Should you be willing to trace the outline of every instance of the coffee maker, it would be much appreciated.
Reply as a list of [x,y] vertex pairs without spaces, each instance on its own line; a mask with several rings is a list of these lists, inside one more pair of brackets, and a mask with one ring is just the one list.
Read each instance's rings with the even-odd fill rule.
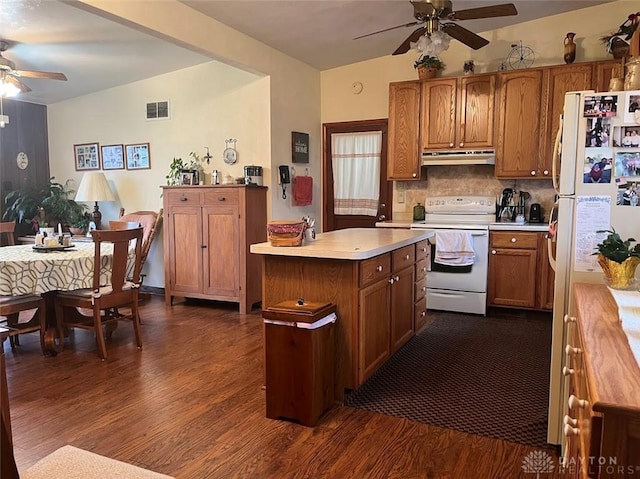
[[261,166],[250,165],[244,167],[244,171],[245,183],[247,185],[259,186],[263,186],[263,175]]
[[529,223],[542,223],[544,220],[541,205],[537,203],[533,203],[530,207],[529,218]]

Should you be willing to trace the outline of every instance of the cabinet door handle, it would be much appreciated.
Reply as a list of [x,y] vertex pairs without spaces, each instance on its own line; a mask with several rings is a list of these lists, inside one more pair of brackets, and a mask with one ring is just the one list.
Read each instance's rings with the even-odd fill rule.
[[226,197],[220,196],[222,197],[218,197],[218,201],[226,201]]
[[201,246],[202,249],[206,249],[207,247],[208,246],[204,244],[202,245]]
[[188,198],[184,196],[183,195],[180,199],[180,201],[185,202],[183,201],[188,201]]
[[536,171],[531,170],[533,171],[531,171],[531,176],[535,176],[536,175]]
[[570,345],[566,345],[565,350],[566,354],[569,356],[571,356],[579,354],[582,352],[580,348],[574,347],[573,347]]
[[422,252],[426,253],[427,252],[427,248],[424,248],[423,246],[422,251]]
[[459,146],[462,147],[464,146],[464,143],[462,142],[461,141]]
[[404,257],[405,260],[409,260],[410,256],[411,255],[406,254],[408,255],[405,255],[405,259]]
[[495,249],[491,251],[492,256],[493,255],[497,254],[497,252]]
[[415,174],[414,172],[412,175],[413,178],[416,178],[417,176],[416,172]]
[[548,170],[544,170],[543,173],[545,176],[548,176],[549,172]]
[[425,317],[426,315],[426,311],[422,311],[420,314],[421,317]]
[[518,242],[517,241],[517,240],[514,236],[512,239],[511,237],[511,242],[514,243]]
[[569,376],[574,374],[575,372],[575,370],[567,367],[568,366],[564,366],[562,370],[563,375],[565,376]]
[[426,287],[422,287],[421,290],[422,292],[426,292]]
[[569,398],[568,402],[569,408],[573,409],[577,407],[580,408],[584,408],[588,405],[588,401],[581,399],[577,398],[576,396],[572,394]]
[[393,284],[395,281],[393,277],[391,278],[387,281],[391,284]]
[[580,430],[569,425],[570,424],[565,424],[564,431],[565,436],[569,437],[570,436],[577,436],[580,434]]
[[567,313],[564,317],[564,321],[566,324],[570,323],[574,323],[577,321],[576,318],[577,317],[569,316]]
[[577,427],[578,423],[577,419],[575,419],[569,416],[570,415],[565,415],[563,420],[563,424],[567,425],[568,424],[573,427]]
[[454,147],[454,143],[452,141],[449,146],[452,147]]
[[383,266],[380,265],[376,267],[376,271],[378,272],[382,272],[383,270]]

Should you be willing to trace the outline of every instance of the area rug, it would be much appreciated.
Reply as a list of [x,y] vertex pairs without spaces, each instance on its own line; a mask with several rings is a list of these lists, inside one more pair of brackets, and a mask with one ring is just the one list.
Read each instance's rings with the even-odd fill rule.
[[67,445],[45,457],[26,470],[20,473],[21,479],[174,479],[169,476],[157,473],[135,466]]
[[544,447],[546,442],[551,340],[551,318],[547,315],[535,318],[517,317],[482,317],[451,313],[436,313],[436,319],[412,339],[358,389],[347,394],[345,405],[451,429],[533,446]]

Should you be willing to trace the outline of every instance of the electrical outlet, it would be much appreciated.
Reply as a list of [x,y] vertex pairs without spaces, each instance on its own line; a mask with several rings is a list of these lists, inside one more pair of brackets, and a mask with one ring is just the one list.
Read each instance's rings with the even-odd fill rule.
[[398,191],[397,194],[397,200],[399,204],[404,204],[405,202],[405,191]]

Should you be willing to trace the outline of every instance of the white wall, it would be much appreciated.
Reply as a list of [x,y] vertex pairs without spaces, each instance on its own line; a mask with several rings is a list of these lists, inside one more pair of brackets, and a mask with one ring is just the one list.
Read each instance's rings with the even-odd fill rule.
[[[151,170],[129,172],[107,171],[107,175],[127,210],[160,208],[159,194],[173,156],[187,157],[191,150],[203,155],[207,145],[214,157],[211,167],[242,177],[243,165],[254,164],[263,166],[265,185],[269,187],[268,219],[301,218],[304,214],[319,218],[321,210],[320,176],[321,172],[320,78],[318,71],[220,23],[174,0],[158,2],[89,0],[72,3],[73,5],[206,54],[219,61],[49,106],[49,137],[52,174],[59,178],[81,178],[74,170],[72,153],[74,144],[97,141],[102,144],[136,142],[149,142],[151,146]],[[291,164],[291,131],[310,133],[310,153],[309,174],[315,178],[314,204],[305,208],[292,206],[290,186],[286,201],[277,183],[277,164]],[[158,241],[148,258],[149,275],[144,284],[164,287],[162,241]],[[167,99],[171,100],[172,120],[148,122],[143,118],[145,102]],[[225,138],[238,138],[239,163],[230,168],[220,160]],[[119,204],[103,204],[103,222],[117,215]],[[296,164],[296,172],[305,171]]]

